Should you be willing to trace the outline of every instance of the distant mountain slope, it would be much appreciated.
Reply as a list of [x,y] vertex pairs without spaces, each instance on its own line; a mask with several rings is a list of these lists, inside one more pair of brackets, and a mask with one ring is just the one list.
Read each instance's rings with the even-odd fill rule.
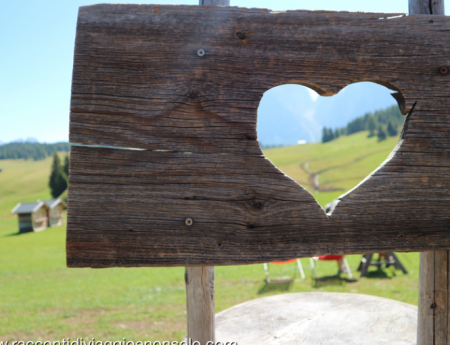
[[0,146],[0,159],[25,159],[42,160],[51,155],[55,152],[68,152],[70,148],[70,144],[66,142],[63,142],[51,144],[43,144],[35,142],[13,142],[1,145]]
[[378,84],[366,82],[351,84],[332,97],[320,97],[309,89],[299,85],[284,85],[268,90],[262,98],[258,112],[257,132],[258,131],[258,141],[264,145],[294,145],[299,140],[307,140],[307,142],[317,142],[321,140],[323,127],[337,128],[346,126],[350,121],[369,112],[373,112],[397,104],[391,95],[392,91]]
[[335,139],[343,135],[350,135],[359,132],[369,130],[369,136],[374,136],[377,132],[378,139],[383,140],[388,136],[396,136],[401,132],[405,119],[396,104],[385,109],[375,111],[374,113],[367,113],[349,122],[346,127],[338,128],[331,128],[323,127],[322,136],[322,142],[324,143]]
[[378,167],[390,154],[398,141],[398,137],[391,137],[386,140],[378,142],[376,137],[367,138],[369,132],[365,131],[348,136],[344,136],[327,143],[315,143],[268,149],[264,149],[264,154],[282,171],[300,184],[314,196],[323,207],[330,202],[354,187]]

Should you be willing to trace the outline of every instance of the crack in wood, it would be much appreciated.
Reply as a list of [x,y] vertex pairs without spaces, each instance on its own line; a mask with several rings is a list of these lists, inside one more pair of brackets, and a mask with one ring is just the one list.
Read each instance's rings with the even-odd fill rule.
[[[417,15],[385,20],[400,14],[291,11],[276,13],[261,9],[243,9],[238,7],[129,5],[102,4],[80,8],[75,47],[71,108],[70,142],[109,147],[72,146],[69,179],[67,250],[67,264],[75,267],[224,265],[266,262],[328,254],[367,253],[385,251],[418,251],[450,248],[449,224],[450,184],[450,148],[448,110],[450,106],[450,79],[439,74],[439,67],[448,65],[450,53],[450,19],[444,16],[433,16],[433,25],[429,25],[429,16]],[[399,143],[385,162],[358,186],[335,202],[330,213],[326,214],[309,192],[277,169],[261,152],[256,133],[257,109],[264,92],[275,86],[289,83],[306,85],[323,95],[334,95],[346,86],[359,81],[371,81],[389,87],[406,118]],[[187,229],[185,218],[195,219],[195,224]],[[201,48],[208,53],[200,58],[195,53]]]

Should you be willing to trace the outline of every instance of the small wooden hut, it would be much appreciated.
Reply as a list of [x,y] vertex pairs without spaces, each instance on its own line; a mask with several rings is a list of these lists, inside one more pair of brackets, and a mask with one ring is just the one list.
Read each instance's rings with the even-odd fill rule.
[[36,232],[41,231],[46,229],[48,224],[48,211],[50,210],[46,203],[42,201],[27,203],[21,203],[17,204],[15,208],[10,212],[13,214],[18,214],[19,226],[19,233],[30,232]]
[[41,200],[45,203],[48,208],[48,215],[47,213],[48,221],[48,226],[50,227],[54,227],[63,225],[64,223],[62,216],[64,208],[68,207],[67,206],[66,203],[62,200],[58,198],[58,199]]

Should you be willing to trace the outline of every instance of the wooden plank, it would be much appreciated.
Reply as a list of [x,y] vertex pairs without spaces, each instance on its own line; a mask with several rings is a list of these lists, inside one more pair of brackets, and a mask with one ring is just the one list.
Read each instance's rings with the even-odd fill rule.
[[362,265],[361,269],[361,273],[360,277],[366,277],[369,269],[370,268],[370,264],[372,260],[373,254],[366,254],[365,253],[364,258],[367,261]]
[[434,291],[435,273],[435,268],[434,264],[435,258],[435,252],[432,251],[421,253],[420,260],[419,287],[418,325],[417,332],[417,345],[434,345],[434,321],[435,299]]
[[418,326],[418,345],[443,345],[448,344],[448,335],[449,289],[449,252],[445,250],[443,251],[425,252],[421,253],[420,264],[419,287],[419,303]]
[[[448,271],[447,273],[447,296],[447,312],[450,313],[450,275]],[[448,316],[447,321],[447,344],[450,344],[450,331],[449,333],[450,327],[450,319]],[[450,251],[448,251],[448,257],[449,271],[450,269]]]
[[[267,262],[295,257],[308,257],[326,254],[396,251],[415,251],[450,247],[448,209],[441,206],[450,200],[450,190],[443,188],[450,174],[447,167],[435,167],[427,173],[405,173],[406,168],[396,166],[395,157],[385,166],[397,168],[386,173],[383,168],[357,189],[342,199],[329,219],[311,194],[276,168],[265,157],[122,150],[72,146],[68,218],[67,251],[69,266],[92,266],[96,267],[131,266],[216,265]],[[400,155],[403,164],[411,164],[409,157]],[[193,218],[193,226],[186,226],[185,218]]]
[[[226,265],[264,262],[317,255],[449,249],[450,245],[448,225],[450,221],[450,153],[449,124],[450,75],[440,74],[439,67],[450,65],[450,20],[444,16],[433,16],[433,22],[425,15],[391,18],[397,14],[292,11],[273,13],[267,10],[208,6],[97,5],[81,8],[78,21],[71,105],[71,142],[146,149],[142,151],[72,146],[70,174],[67,246],[68,265],[73,267]],[[398,146],[387,161],[356,189],[341,198],[328,217],[311,195],[265,159],[258,145],[256,131],[256,111],[263,93],[271,87],[286,83],[306,84],[324,95],[333,95],[348,84],[364,80],[377,82],[400,92],[397,96],[405,112],[410,110]],[[185,218],[193,218],[193,226],[186,227]]]
[[[448,295],[449,291],[448,278],[448,251],[431,252],[421,253],[420,266],[419,299],[418,332],[418,345],[427,345],[448,344]],[[408,132],[416,138],[420,138],[422,151],[440,139],[430,139],[429,135],[433,132],[432,127],[437,128],[441,122],[437,119],[441,116],[437,114],[431,119],[424,120]],[[435,15],[445,15],[444,6],[444,0],[409,0],[409,11],[410,15],[426,14]],[[439,146],[444,147],[446,143],[436,145],[432,151]],[[447,130],[445,125],[439,134],[443,133]],[[428,22],[433,25],[435,16]],[[446,113],[448,113],[449,106],[446,106]],[[433,190],[429,189],[428,192],[433,194]],[[428,140],[421,140],[428,137]],[[439,135],[439,137],[444,137],[444,135]]]
[[199,267],[187,267],[185,273],[187,301],[187,309],[188,331],[187,340],[191,339],[193,344],[197,340],[201,345],[205,345],[209,342],[215,343],[215,314],[214,291],[214,266],[201,266]]
[[[73,76],[70,133],[70,141],[76,143],[152,149],[165,149],[183,152],[224,153],[260,155],[256,132],[257,108],[264,92],[277,85],[292,83],[307,85],[324,95],[333,95],[349,84],[361,81],[373,81],[402,92],[400,99],[405,114],[415,102],[430,101],[431,93],[443,101],[448,95],[449,79],[438,72],[439,68],[449,63],[450,40],[446,32],[450,24],[446,16],[436,16],[430,25],[428,15],[386,19],[399,14],[292,11],[275,13],[262,9],[248,9],[235,7],[134,5],[94,5],[80,8],[78,23]],[[197,55],[199,49],[206,51],[204,56]],[[432,59],[425,52],[433,52]]]
[[30,213],[28,214],[18,214],[19,232],[20,233],[30,232],[34,231],[33,225],[32,214]]
[[448,329],[448,251],[444,250],[442,251],[434,251],[434,274],[435,272],[434,281],[434,301],[435,305],[434,312],[434,345],[447,345]]
[[409,0],[409,14],[413,15],[416,14],[443,15],[445,15],[444,0]]
[[[192,341],[204,345],[215,343],[215,311],[214,288],[214,266],[201,266],[199,267],[186,267],[186,275],[187,311],[187,341],[190,345]],[[230,0],[199,0],[199,5],[210,5],[215,6],[220,5],[229,6]],[[188,217],[185,221],[186,226],[193,226],[193,220]],[[202,50],[198,50],[197,56],[206,53]]]
[[392,252],[385,253],[389,256],[387,257],[393,257],[394,261],[394,267],[399,270],[401,270],[404,274],[408,274],[408,272],[401,262],[398,258],[396,254],[393,252]]
[[199,0],[199,5],[203,5],[218,6],[230,6],[230,0]]

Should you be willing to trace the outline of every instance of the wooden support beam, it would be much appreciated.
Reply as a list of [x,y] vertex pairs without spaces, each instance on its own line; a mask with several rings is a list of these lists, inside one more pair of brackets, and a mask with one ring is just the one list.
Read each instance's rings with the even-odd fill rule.
[[196,340],[202,345],[207,345],[208,341],[215,342],[215,321],[214,284],[214,266],[201,266],[199,267],[187,267],[185,275],[187,302],[187,340],[191,339],[192,345]]
[[[419,291],[418,328],[417,345],[427,345],[448,344],[448,295],[449,291],[448,272],[448,251],[434,251],[430,252],[422,252],[420,258]],[[409,15],[419,14],[444,15],[444,0],[409,0]]]
[[[215,308],[214,285],[214,266],[202,266],[198,267],[186,267],[185,276],[187,303],[186,301],[187,311],[187,339],[188,343],[198,341],[202,345],[207,345],[208,342],[215,342]],[[199,5],[222,6],[230,6],[230,0],[199,0]]]
[[[449,311],[448,296],[450,292],[449,285],[449,251],[443,250],[440,251],[421,252],[420,261],[419,286],[419,296],[417,342],[418,345],[428,345],[449,344],[450,339],[448,333],[450,319],[448,318]],[[444,0],[409,0],[409,15],[419,14],[440,15],[445,15],[444,4]]]
[[230,0],[199,0],[199,5],[204,5],[221,6],[230,6]]
[[444,0],[409,0],[409,15],[416,14],[420,14],[441,15],[445,15],[444,4]]
[[434,320],[434,309],[432,308],[434,301],[434,279],[435,275],[434,270],[434,252],[423,252],[420,256],[419,285],[419,303],[418,314],[417,337],[417,344],[420,345],[433,344]]
[[448,296],[450,292],[449,285],[449,251],[432,251],[421,253],[420,262],[419,289],[418,328],[418,345],[434,345],[449,344],[449,331],[448,333],[449,300]]

